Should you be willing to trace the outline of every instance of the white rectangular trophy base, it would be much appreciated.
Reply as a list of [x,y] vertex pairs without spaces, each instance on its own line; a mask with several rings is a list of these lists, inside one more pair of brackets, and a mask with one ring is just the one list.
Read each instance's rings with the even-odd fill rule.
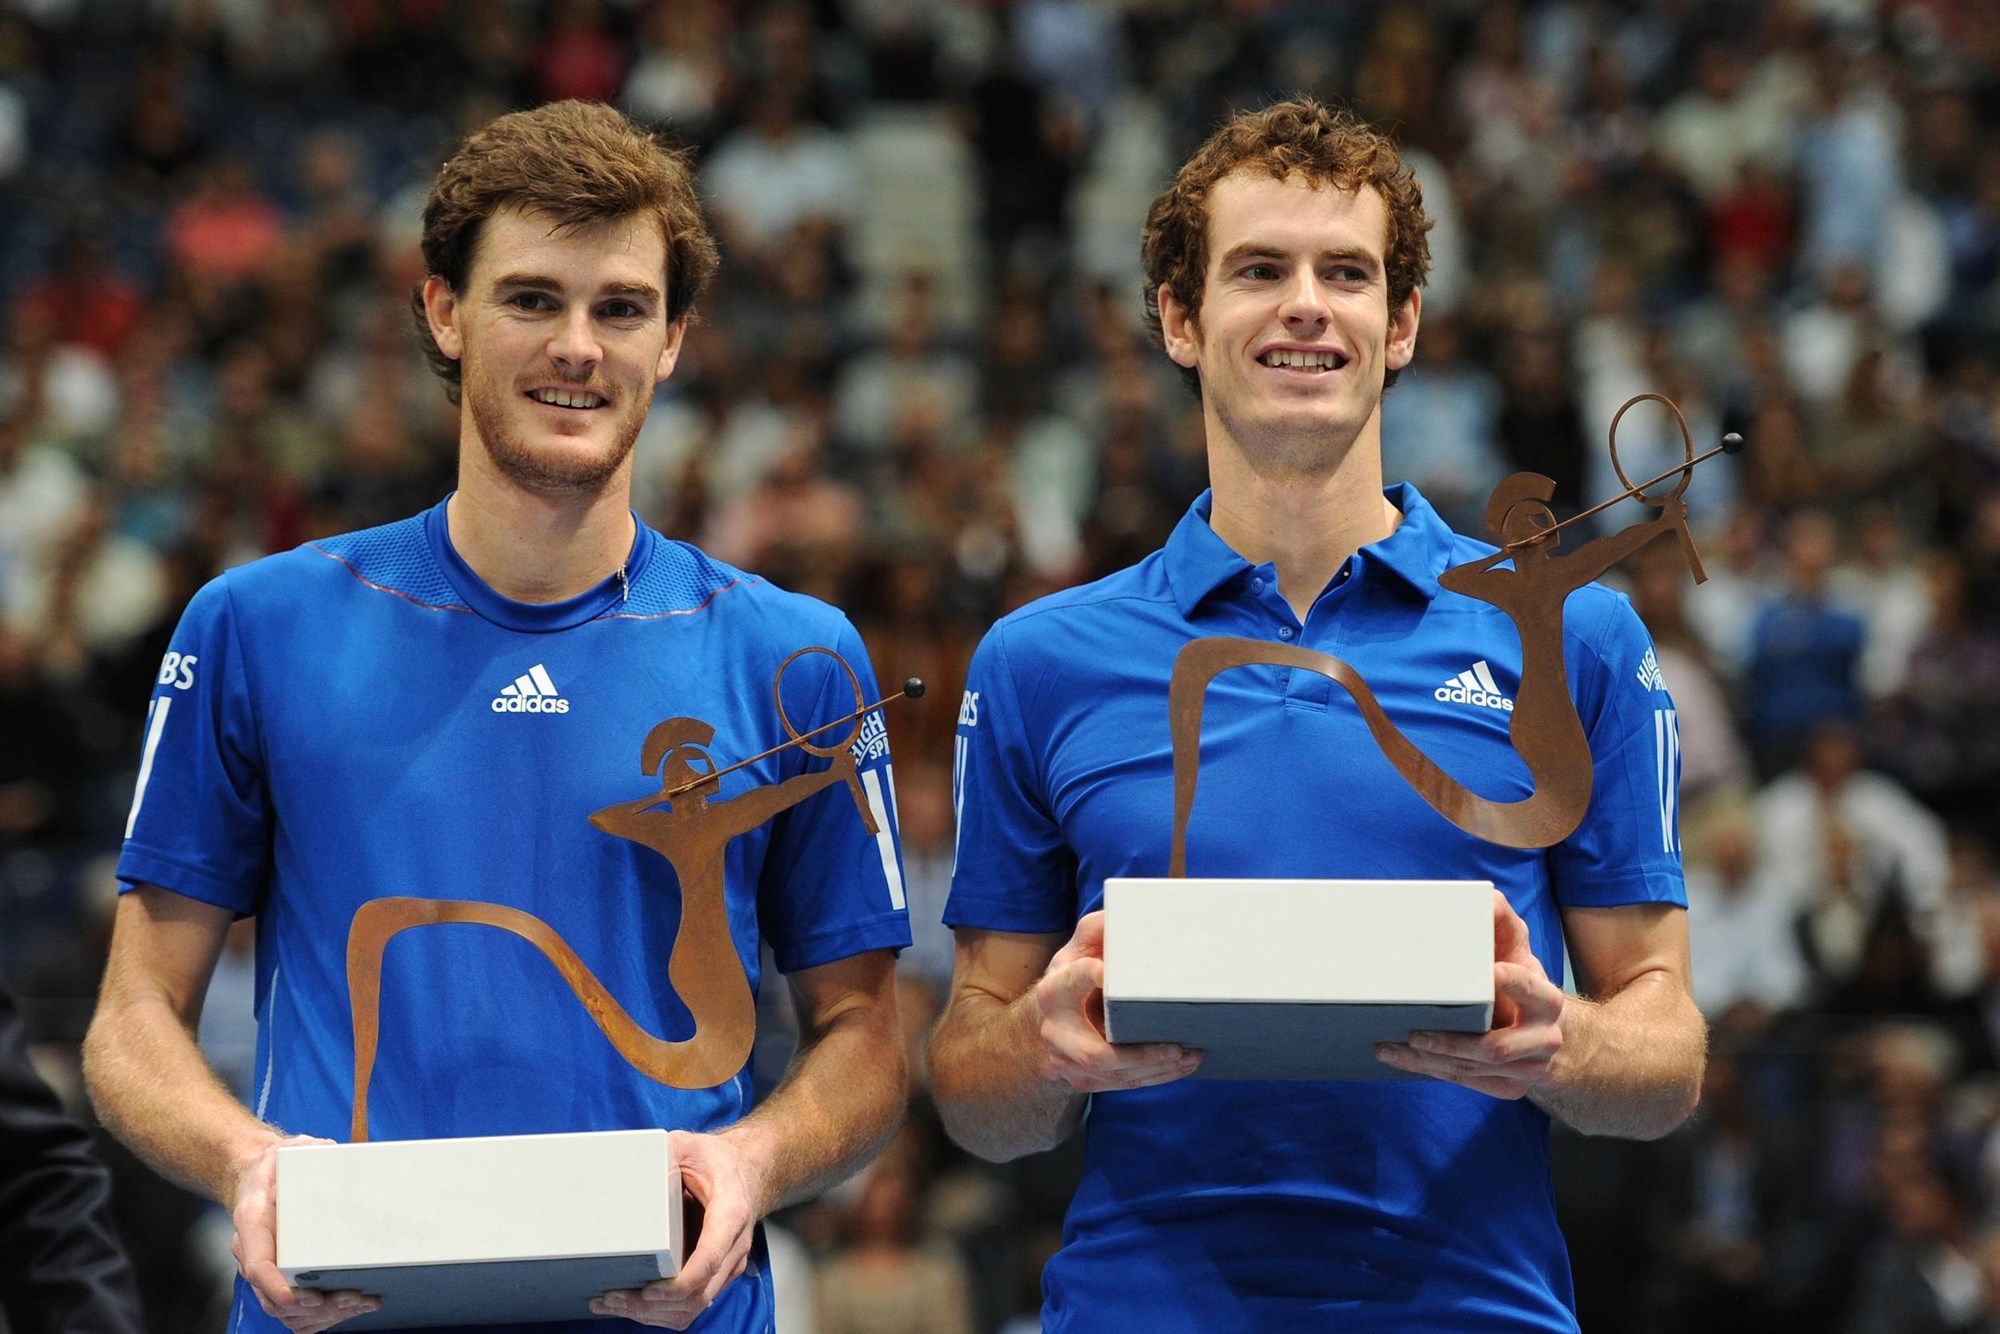
[[1493,886],[1485,881],[1408,881],[1130,878],[1106,881],[1104,995],[1107,1036],[1116,1043],[1171,1042],[1204,1050],[1198,1077],[1226,1079],[1398,1079],[1411,1077],[1374,1059],[1374,1043],[1403,1041],[1417,1029],[1480,1032],[1490,1029],[1494,995]]
[[294,1146],[277,1152],[277,1262],[288,1282],[321,1290],[355,1289],[382,1297],[381,1311],[342,1324],[342,1330],[590,1318],[589,1300],[608,1289],[637,1287],[676,1274],[683,1257],[681,1189],[666,1130],[643,1130]]

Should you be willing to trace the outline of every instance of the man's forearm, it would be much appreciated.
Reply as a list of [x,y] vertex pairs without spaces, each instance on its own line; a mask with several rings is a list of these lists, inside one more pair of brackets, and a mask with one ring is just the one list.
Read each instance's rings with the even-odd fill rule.
[[157,1172],[230,1208],[240,1171],[283,1134],[260,1121],[227,1090],[204,1059],[192,1033],[164,998],[105,995],[83,1046],[86,1081],[100,1119]]
[[930,1043],[928,1059],[933,1093],[947,1131],[955,1141],[986,1160],[998,1162],[1053,1148],[1067,1138],[1080,1121],[1087,1099],[1064,1083],[1042,1076],[1045,1049],[1040,1038],[1041,1012],[1032,988],[1008,1004],[984,993],[963,993],[947,1008]]
[[1535,1103],[1564,1124],[1583,1133],[1638,1139],[1657,1139],[1679,1126],[1698,1103],[1705,1061],[1706,1026],[1684,984],[1667,973],[1643,975],[1603,1002],[1571,997],[1562,1014],[1563,1044],[1552,1063],[1549,1080],[1529,1096]]
[[899,1123],[907,1102],[907,1081],[900,1028],[894,1008],[859,1007],[833,1020],[819,1037],[799,1050],[779,1087],[756,1109],[720,1134],[743,1143],[755,1161],[768,1165],[756,1216],[814,1196],[847,1176],[884,1146]]

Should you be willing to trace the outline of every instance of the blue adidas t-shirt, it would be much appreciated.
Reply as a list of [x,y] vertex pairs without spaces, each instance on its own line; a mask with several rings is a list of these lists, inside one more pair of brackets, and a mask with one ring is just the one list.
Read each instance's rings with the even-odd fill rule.
[[[1044,1281],[1046,1331],[1146,1330],[1151,1334],[1239,1331],[1575,1331],[1572,1282],[1548,1184],[1548,1116],[1527,1101],[1503,1102],[1444,1082],[1191,1082],[1093,1096],[1085,1123],[1087,1167]],[[1357,668],[1401,732],[1471,790],[1498,801],[1525,797],[1532,783],[1507,734],[1522,661],[1518,632],[1498,609],[1439,588],[1442,571],[1495,550],[1452,533],[1411,486],[1387,492],[1405,519],[1391,536],[1362,550],[1299,624],[1268,565],[1251,566],[1214,535],[1204,494],[1160,551],[1124,573],[1035,602],[997,624],[976,654],[960,716],[956,784],[960,834],[948,924],[1021,933],[1065,932],[1101,903],[1106,878],[1167,874],[1174,807],[1167,683],[1178,650],[1193,638],[1232,635],[1325,650]],[[1594,794],[1582,827],[1555,848],[1521,851],[1478,841],[1440,817],[1385,760],[1347,692],[1317,672],[1251,665],[1220,675],[1206,693],[1199,788],[1187,836],[1189,876],[1491,879],[1530,926],[1535,952],[1552,978],[1563,974],[1562,908],[1684,902],[1674,805],[1679,766],[1674,714],[1643,629],[1624,596],[1591,584],[1567,599],[1565,653],[1571,689],[1595,757]]]
[[[257,918],[255,1113],[290,1132],[349,1139],[355,1056],[345,962],[349,925],[364,902],[389,896],[473,900],[519,908],[552,926],[644,1031],[672,1042],[691,1037],[695,1023],[668,978],[682,908],[679,879],[661,852],[592,827],[591,814],[661,792],[661,774],[642,765],[642,743],[659,722],[685,716],[714,725],[708,752],[716,769],[787,740],[773,703],[772,677],[788,654],[811,645],[837,650],[856,670],[867,703],[879,697],[860,637],[836,610],[733,569],[641,525],[621,576],[562,604],[521,605],[494,594],[451,549],[442,505],[401,523],[310,544],[222,575],[196,595],[177,629],[150,706],[140,778],[118,874]],[[391,940],[382,963],[381,1035],[368,1109],[373,1140],[648,1127],[712,1130],[740,1119],[754,1097],[748,1067],[715,1087],[684,1091],[648,1080],[617,1053],[545,957],[529,942],[480,924],[409,929]],[[853,739],[860,788],[836,783],[726,844],[727,927],[754,989],[763,941],[786,972],[908,943],[887,739],[876,711]],[[855,692],[830,656],[807,653],[782,678],[785,710],[801,732],[855,711]],[[695,1329],[768,1331],[773,1316],[760,1238],[750,1276],[729,1286]],[[715,804],[829,764],[793,747],[723,778]],[[279,1329],[240,1282],[231,1331]],[[858,812],[865,803],[881,828],[871,837]],[[822,746],[848,735],[845,725],[813,739]]]

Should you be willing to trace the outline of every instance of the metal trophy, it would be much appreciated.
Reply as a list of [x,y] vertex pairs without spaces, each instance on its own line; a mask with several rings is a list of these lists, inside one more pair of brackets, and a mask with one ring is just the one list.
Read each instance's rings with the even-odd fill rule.
[[[388,941],[404,930],[466,922],[505,930],[531,943],[551,963],[620,1056],[651,1079],[681,1089],[710,1088],[735,1076],[749,1057],[755,1036],[754,997],[728,924],[724,858],[730,841],[832,785],[846,784],[868,833],[879,833],[850,749],[866,716],[897,699],[922,697],[925,683],[911,677],[897,693],[867,705],[856,672],[835,650],[813,645],[790,654],[774,673],[771,698],[788,741],[717,770],[706,754],[716,729],[701,719],[674,716],[651,728],[640,745],[641,772],[661,777],[659,791],[590,814],[592,827],[651,849],[671,863],[681,886],[682,912],[667,966],[669,980],[696,1023],[691,1038],[668,1042],[643,1029],[553,927],[524,910],[489,902],[390,897],[364,903],[351,924],[346,957],[356,1052],[351,1144],[284,1147],[278,1153],[278,1266],[290,1283],[324,1290],[356,1289],[383,1297],[381,1311],[345,1323],[355,1329],[586,1318],[591,1297],[674,1276],[685,1254],[682,1198],[665,1128],[370,1143],[368,1096],[379,1040],[381,970]],[[856,708],[845,716],[801,734],[786,713],[780,690],[786,669],[806,653],[830,656],[849,680]],[[830,762],[828,767],[717,800],[722,777],[794,746]],[[845,724],[851,730],[832,743],[812,740]]]
[[[1441,769],[1396,727],[1356,669],[1333,655],[1293,645],[1225,636],[1193,640],[1177,655],[1169,686],[1175,805],[1169,872],[1165,879],[1112,879],[1105,884],[1107,1035],[1116,1042],[1169,1041],[1205,1049],[1202,1076],[1224,1078],[1404,1078],[1371,1057],[1374,1042],[1401,1042],[1415,1029],[1485,1032],[1491,1021],[1493,952],[1490,882],[1188,880],[1185,836],[1198,785],[1202,715],[1207,685],[1227,670],[1252,664],[1300,668],[1329,677],[1351,695],[1380,751],[1423,800],[1455,826],[1488,842],[1515,848],[1545,848],[1566,839],[1583,820],[1593,789],[1592,756],[1569,690],[1563,648],[1563,609],[1567,596],[1661,537],[1674,534],[1697,584],[1706,580],[1682,497],[1699,462],[1743,448],[1738,434],[1697,457],[1685,416],[1665,395],[1641,394],[1623,404],[1610,426],[1608,450],[1624,492],[1559,523],[1548,503],[1556,486],[1541,474],[1515,473],[1495,485],[1484,516],[1500,550],[1442,573],[1441,586],[1503,610],[1519,632],[1523,668],[1508,732],[1534,783],[1529,796],[1509,803],[1479,797]],[[1635,486],[1617,454],[1617,425],[1634,405],[1661,403],[1680,426],[1685,462]],[[1629,497],[1660,513],[1561,553],[1562,531]],[[1247,962],[1239,971],[1215,962],[1233,954]],[[1656,497],[1649,489],[1673,478],[1673,488]]]

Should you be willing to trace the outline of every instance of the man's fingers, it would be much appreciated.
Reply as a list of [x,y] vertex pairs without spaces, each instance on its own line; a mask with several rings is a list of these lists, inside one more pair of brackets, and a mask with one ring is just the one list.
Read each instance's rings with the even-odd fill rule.
[[340,1290],[326,1294],[332,1309],[339,1313],[337,1319],[344,1320],[380,1309],[380,1298],[355,1290]]
[[728,1259],[728,1263],[718,1267],[714,1275],[701,1291],[701,1308],[705,1309],[715,1301],[724,1287],[742,1274],[747,1266],[748,1238],[747,1233]]
[[285,1145],[333,1143],[320,1137],[292,1136],[272,1144],[240,1175],[232,1219],[234,1230],[230,1248],[239,1271],[266,1313],[280,1320],[294,1334],[316,1334],[380,1307],[379,1298],[352,1290],[324,1292],[309,1288],[293,1288],[275,1264],[275,1209],[276,1149]]
[[1564,1005],[1564,993],[1550,981],[1537,965],[1532,967],[1511,963],[1497,963],[1495,969],[1496,991],[1516,1005],[1517,1011],[1514,1022],[1518,1025],[1552,1022],[1560,1015]]
[[1041,985],[1042,1039],[1056,1059],[1064,1081],[1077,1091],[1090,1093],[1150,1086],[1185,1077],[1199,1066],[1200,1054],[1170,1043],[1110,1044],[1085,1008],[1101,994],[1104,962],[1098,958],[1085,957],[1052,969]]
[[[1066,1082],[1082,1091],[1100,1091],[1116,1087],[1137,1087],[1183,1077],[1199,1066],[1200,1053],[1171,1044],[1111,1044],[1099,1033],[1086,1025],[1045,1020],[1041,1036],[1056,1060]],[[1100,1087],[1086,1089],[1081,1080],[1100,1081]]]
[[1172,1044],[1111,1044],[1105,1037],[1102,1020],[1103,958],[1103,915],[1101,910],[1082,917],[1070,942],[1060,949],[1036,987],[1036,1002],[1042,1014],[1040,1036],[1053,1060],[1053,1073],[1076,1092],[1093,1093],[1152,1086],[1186,1077],[1199,1067],[1200,1054]]
[[326,1307],[307,1312],[297,1312],[279,1317],[293,1334],[319,1334],[323,1331],[337,1327],[349,1320],[378,1308],[378,1304],[339,1309]]
[[321,1293],[311,1289],[294,1289],[271,1262],[253,1258],[242,1262],[239,1269],[268,1314],[280,1316],[291,1310],[314,1310],[322,1305]]
[[1519,1062],[1547,1062],[1561,1045],[1560,1032],[1548,1024],[1495,1030],[1483,1035],[1430,1032],[1412,1033],[1406,1046],[1414,1052],[1478,1066],[1504,1067]]
[[704,1307],[697,1295],[655,1284],[643,1289],[617,1290],[605,1293],[591,1302],[588,1308],[595,1314],[619,1316],[657,1327],[684,1328],[696,1318]]
[[1100,908],[1080,918],[1070,940],[1063,948],[1082,956],[1101,958],[1103,950],[1105,913]]
[[1496,961],[1523,963],[1533,959],[1531,938],[1527,925],[1500,891],[1496,889],[1493,893]]
[[1043,982],[1044,992],[1042,997],[1044,1013],[1056,1017],[1081,1016],[1090,997],[1102,987],[1104,965],[1100,958],[1080,957],[1059,966],[1052,967]]
[[1538,1081],[1538,1073],[1544,1066],[1526,1062],[1496,1065],[1462,1059],[1444,1054],[1423,1052],[1405,1044],[1379,1044],[1376,1049],[1377,1060],[1405,1072],[1452,1082],[1492,1096],[1514,1099],[1524,1096]]
[[1089,1093],[1120,1091],[1155,1086],[1176,1081],[1190,1076],[1199,1068],[1202,1053],[1190,1049],[1167,1065],[1148,1063],[1143,1065],[1123,1066],[1107,1074],[1080,1071],[1066,1081],[1078,1092]]

